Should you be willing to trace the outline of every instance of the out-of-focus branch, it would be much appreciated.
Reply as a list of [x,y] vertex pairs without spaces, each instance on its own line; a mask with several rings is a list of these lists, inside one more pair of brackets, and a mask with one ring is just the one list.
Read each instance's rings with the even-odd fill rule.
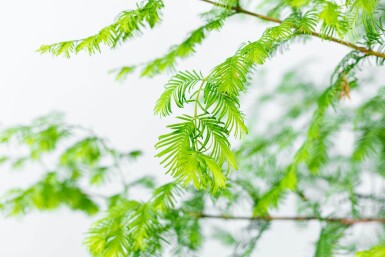
[[203,213],[190,213],[192,217],[203,219],[212,219],[235,220],[246,220],[250,221],[254,220],[275,221],[318,221],[331,222],[340,223],[344,225],[352,225],[360,223],[385,223],[385,218],[377,218],[373,217],[363,218],[357,218],[335,217],[329,217],[325,218],[313,216],[237,216],[219,215]]

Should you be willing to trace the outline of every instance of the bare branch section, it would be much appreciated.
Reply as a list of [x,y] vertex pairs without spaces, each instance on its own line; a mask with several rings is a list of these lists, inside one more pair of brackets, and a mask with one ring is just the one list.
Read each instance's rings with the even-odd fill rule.
[[191,213],[191,216],[202,219],[212,219],[235,220],[246,220],[250,221],[254,220],[275,221],[321,221],[334,223],[338,223],[346,225],[352,225],[360,223],[385,223],[385,218],[359,218],[357,219],[341,217],[339,218],[325,218],[313,216],[260,216],[256,217],[250,216],[235,216],[221,215],[217,215],[202,213]]
[[[325,36],[317,32],[311,32],[309,35],[333,42],[349,47],[358,51],[366,54],[367,55],[374,56],[382,58],[385,58],[385,53],[378,52],[371,49],[365,48],[337,38],[328,36]],[[240,7],[229,7],[223,4],[219,3],[209,0],[199,0],[219,7],[228,8],[230,8],[235,11],[235,12],[244,14],[258,18],[262,20],[268,21],[276,23],[282,23],[283,21],[279,19],[272,17],[260,14],[246,10]]]

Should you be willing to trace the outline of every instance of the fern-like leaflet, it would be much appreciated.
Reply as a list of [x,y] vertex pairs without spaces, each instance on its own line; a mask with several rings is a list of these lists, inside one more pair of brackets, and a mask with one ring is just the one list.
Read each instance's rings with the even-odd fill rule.
[[[162,158],[162,163],[168,171],[180,182],[186,186],[190,181],[198,188],[205,188],[209,187],[214,191],[225,186],[225,177],[222,172],[222,166],[227,163],[227,170],[237,167],[234,156],[230,149],[228,138],[230,131],[238,136],[247,131],[243,121],[243,116],[239,109],[238,95],[243,88],[242,84],[245,83],[247,71],[241,62],[232,62],[239,57],[235,56],[217,67],[209,76],[205,78],[198,72],[181,72],[177,74],[166,84],[164,92],[159,99],[155,107],[155,113],[163,116],[170,115],[173,101],[178,108],[183,108],[185,103],[191,103],[195,106],[193,115],[184,115],[177,118],[182,122],[168,126],[173,132],[160,136],[156,148],[161,150],[156,156]],[[200,87],[194,87],[199,83]],[[223,76],[218,75],[223,72]]]
[[198,82],[204,80],[203,75],[195,71],[191,72],[187,71],[185,72],[180,72],[171,78],[165,86],[165,90],[160,97],[157,102],[154,110],[155,114],[158,114],[162,116],[166,116],[172,113],[171,105],[173,99],[175,103],[181,109],[186,101],[187,101],[186,96],[191,90]]
[[49,53],[55,56],[59,56],[62,55],[68,58],[73,54],[76,54],[80,52],[86,52],[91,55],[101,51],[101,45],[105,45],[111,48],[113,48],[120,43],[124,42],[146,27],[146,26],[152,28],[160,21],[160,10],[163,9],[164,5],[162,0],[148,0],[138,5],[138,9],[125,11],[121,12],[116,19],[115,22],[103,28],[97,34],[78,40],[66,41],[48,45],[41,46],[37,51],[42,54]]

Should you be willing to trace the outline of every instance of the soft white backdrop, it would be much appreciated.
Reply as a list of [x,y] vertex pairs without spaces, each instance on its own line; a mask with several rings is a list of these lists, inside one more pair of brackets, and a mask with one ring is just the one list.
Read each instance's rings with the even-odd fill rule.
[[[162,26],[114,50],[103,49],[103,53],[90,56],[83,54],[69,59],[41,56],[35,51],[40,45],[64,40],[81,38],[96,32],[102,27],[110,23],[120,11],[135,7],[135,1],[69,0],[65,1],[45,0],[0,0],[0,126],[5,126],[28,121],[38,116],[55,111],[65,112],[67,121],[92,128],[98,134],[108,138],[115,146],[126,149],[141,149],[147,154],[135,167],[135,172],[146,172],[168,179],[162,175],[164,171],[153,157],[154,151],[153,146],[157,138],[165,129],[166,121],[153,116],[153,106],[169,75],[164,75],[151,79],[139,79],[133,76],[123,83],[117,83],[108,72],[113,68],[145,61],[161,55],[172,45],[181,41],[189,31],[201,24],[196,14],[211,7],[196,0],[167,0]],[[0,257],[84,257],[89,255],[81,245],[82,238],[92,220],[84,215],[63,210],[52,213],[34,213],[23,218],[4,219],[0,216]],[[235,51],[240,43],[258,38],[266,24],[256,23],[254,18],[231,18],[221,33],[213,33],[197,50],[197,56],[181,63],[180,69],[197,69],[207,71]],[[328,75],[338,61],[348,50],[341,46],[314,40],[305,45],[295,45],[283,55],[277,56],[266,65],[268,83],[274,84],[284,71],[301,64],[306,60],[311,60],[308,75],[319,81],[328,81]],[[311,244],[318,237],[318,225],[312,222],[305,228],[299,228],[294,224],[277,222],[259,243],[255,256],[268,257],[286,256],[291,257],[309,256],[312,252]],[[0,170],[0,193],[13,186],[27,185],[37,177],[27,170],[17,173]],[[204,256],[223,256],[218,244],[211,242],[205,246]],[[238,227],[238,223],[226,222],[226,226]]]

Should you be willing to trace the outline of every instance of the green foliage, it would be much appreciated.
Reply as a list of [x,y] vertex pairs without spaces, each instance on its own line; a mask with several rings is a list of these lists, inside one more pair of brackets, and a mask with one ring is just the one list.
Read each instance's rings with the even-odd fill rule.
[[315,257],[330,257],[334,256],[335,252],[335,249],[338,248],[338,242],[344,235],[344,233],[346,229],[345,227],[335,223],[331,223],[326,225],[321,229],[320,236],[316,245],[316,250],[314,256]]
[[[384,33],[381,12],[385,5],[384,1],[374,0],[329,1],[289,0],[262,1],[257,7],[253,1],[219,0],[209,11],[201,14],[204,24],[193,31],[180,43],[174,46],[164,55],[144,64],[126,66],[115,70],[117,80],[122,80],[139,69],[141,76],[151,77],[166,71],[178,71],[178,62],[195,54],[196,48],[211,32],[220,30],[231,16],[241,14],[275,23],[267,27],[260,37],[248,42],[241,42],[238,50],[206,74],[194,70],[176,72],[167,83],[154,108],[155,114],[163,117],[178,113],[168,127],[169,131],[160,137],[156,146],[161,163],[174,180],[159,186],[150,175],[126,179],[128,161],[140,156],[142,152],[117,150],[105,139],[82,127],[68,125],[57,115],[46,116],[33,121],[30,125],[11,127],[0,132],[0,166],[9,169],[24,169],[27,164],[44,172],[42,178],[24,189],[13,189],[0,198],[0,209],[7,215],[23,214],[33,210],[52,210],[64,206],[90,214],[106,209],[102,217],[91,226],[84,243],[91,255],[97,257],[161,256],[167,253],[176,256],[199,256],[207,234],[203,228],[202,219],[244,220],[247,226],[240,229],[241,237],[222,228],[214,237],[234,248],[233,256],[252,256],[258,241],[275,220],[297,221],[316,220],[323,225],[313,256],[326,257],[341,253],[352,254],[361,238],[353,238],[351,226],[359,222],[368,222],[371,216],[384,224],[383,194],[374,187],[367,191],[368,176],[372,176],[382,186],[385,174],[385,91],[382,85],[366,85],[359,70],[367,70],[369,61],[381,66],[385,60]],[[336,65],[329,82],[318,85],[303,78],[311,78],[304,65],[299,68],[300,73],[288,72],[277,86],[250,83],[258,69],[279,52],[283,53],[297,38],[319,38],[353,49]],[[137,5],[137,9],[122,12],[113,23],[103,28],[96,34],[81,40],[67,41],[40,47],[39,52],[68,57],[83,51],[92,54],[101,51],[102,46],[113,48],[159,23],[164,3],[159,0],[147,0]],[[247,127],[241,104],[246,91],[256,89],[259,94]],[[285,211],[288,196],[297,200],[298,217],[274,216],[272,210]],[[378,246],[366,251],[358,252],[357,256],[384,256],[384,249],[379,239]],[[111,181],[120,183],[110,195],[101,195],[93,192],[107,186]],[[145,197],[140,201],[133,199],[133,189],[144,190]],[[354,147],[343,143],[340,135],[349,135],[354,141]],[[232,149],[232,138],[243,139],[236,150]],[[350,239],[353,247],[339,246]],[[249,10],[259,10],[269,16]],[[350,99],[353,104],[343,104]]]
[[178,45],[174,46],[170,49],[168,53],[163,56],[150,61],[143,68],[140,75],[151,77],[167,70],[174,70],[178,60],[179,59],[187,58],[188,57],[195,53],[195,49],[197,45],[201,44],[210,32],[215,31],[219,31],[223,25],[225,20],[230,15],[226,12],[222,12],[214,17],[208,20],[206,24],[192,31],[189,35],[183,42]]
[[[64,56],[68,58],[74,53],[85,52],[91,55],[101,51],[101,45],[104,45],[113,48],[134,36],[147,26],[153,28],[160,20],[160,10],[165,6],[161,0],[147,0],[137,7],[139,9],[125,11],[121,12],[116,18],[115,22],[103,28],[96,34],[80,40],[66,41],[49,45],[42,45],[37,51],[42,54],[49,53],[55,56]],[[123,74],[127,72],[127,68],[126,70],[118,74]]]
[[245,64],[245,60],[240,56],[236,55],[225,60],[226,61],[219,65],[213,70],[209,79],[210,83],[217,86],[218,93],[225,94],[231,96],[238,96],[240,92],[244,90],[244,84],[245,84],[248,72],[248,68]]
[[294,155],[293,162],[289,164],[285,170],[286,175],[268,191],[263,195],[254,208],[254,215],[265,215],[268,211],[269,207],[277,207],[280,199],[285,195],[286,191],[296,189],[298,166],[303,163],[307,163],[308,167],[312,172],[317,172],[326,163],[328,148],[327,143],[331,133],[335,133],[339,126],[339,122],[331,126],[326,123],[325,118],[329,107],[334,105],[339,98],[343,97],[345,83],[349,83],[346,76],[350,73],[354,73],[354,69],[363,57],[352,52],[345,57],[337,67],[332,77],[332,85],[328,88],[319,96],[316,109],[308,129],[307,136],[304,142]]
[[236,138],[240,137],[248,132],[247,128],[245,124],[244,117],[243,113],[239,109],[240,106],[238,97],[232,97],[225,93],[220,93],[216,88],[215,84],[208,83],[205,88],[204,93],[203,91],[205,108],[207,110],[211,110],[213,116],[217,117],[217,119],[221,120],[225,123],[225,128],[232,132]]
[[299,32],[306,34],[311,34],[314,30],[315,32],[316,25],[317,27],[318,19],[317,14],[313,11],[308,11],[302,15],[300,15],[296,21],[297,23],[296,27]]
[[188,101],[186,97],[187,93],[191,92],[191,91],[196,84],[204,80],[203,75],[195,71],[191,72],[187,71],[185,72],[180,72],[171,78],[165,86],[165,90],[160,97],[156,104],[154,110],[155,114],[158,114],[162,116],[166,116],[172,114],[171,104],[173,100],[178,108],[183,108],[184,104]]
[[173,250],[174,255],[178,256],[182,256],[186,255],[190,252],[194,252],[199,250],[202,246],[204,237],[203,238],[202,228],[199,219],[192,219],[190,216],[181,214],[177,212],[174,212],[169,215],[168,219],[175,221],[171,224],[172,228],[172,231],[175,235],[176,239],[176,244]]
[[[149,232],[156,229],[157,223],[155,213],[151,211],[148,204],[143,204],[136,201],[125,201],[110,210],[107,216],[93,224],[85,241],[85,244],[94,256],[125,256],[127,251],[134,252],[144,248],[148,242],[149,238]],[[138,233],[134,238],[132,232]]]
[[[227,91],[220,88],[222,82],[215,79],[215,75],[210,75],[206,78],[196,72],[182,72],[174,76],[167,84],[164,92],[159,99],[155,107],[155,113],[165,116],[171,114],[171,101],[173,100],[179,108],[183,107],[185,103],[194,103],[194,112],[193,116],[186,115],[179,117],[181,123],[170,125],[171,133],[161,136],[156,147],[161,150],[157,156],[163,158],[162,162],[171,174],[186,185],[190,182],[193,182],[196,188],[205,188],[210,184],[214,192],[218,189],[225,186],[225,179],[220,169],[224,162],[227,161],[230,167],[236,168],[235,160],[230,150],[230,145],[227,137],[231,131],[237,136],[246,130],[243,120],[242,114],[238,109],[239,103],[237,98],[238,94],[230,95]],[[227,68],[221,68],[230,65],[226,60],[224,63],[213,70],[212,74],[225,73]],[[232,76],[237,81],[239,73],[233,73]],[[201,81],[199,88],[193,88]],[[203,113],[199,115],[198,110],[199,108]],[[185,94],[190,93],[189,99]],[[203,93],[204,101],[200,98]],[[226,114],[224,110],[230,110]],[[243,80],[246,79],[245,74]]]
[[370,250],[358,252],[356,255],[356,257],[380,257],[385,255],[385,247],[383,246],[376,246],[370,249]]
[[[180,131],[184,136],[181,144],[175,148],[173,143],[181,137],[163,136],[158,148],[166,147],[169,139],[171,144],[157,156],[174,159],[180,158],[180,160],[167,163],[168,171],[186,183],[192,180],[197,188],[198,181],[205,181],[201,175],[180,175],[180,168],[192,153],[198,153],[201,158],[206,155],[201,155],[204,144],[200,148],[198,139],[203,133],[198,127],[198,107],[206,114],[210,114],[217,118],[217,129],[222,122],[226,124],[225,128],[234,133],[236,137],[246,131],[243,121],[242,114],[239,110],[239,94],[244,91],[250,69],[256,64],[262,65],[275,51],[281,45],[287,42],[299,34],[313,34],[318,22],[322,23],[321,36],[327,38],[332,36],[336,33],[342,38],[350,30],[349,23],[342,12],[349,9],[327,1],[318,1],[314,4],[309,1],[289,1],[285,3],[293,7],[294,11],[278,25],[267,29],[259,40],[243,45],[235,55],[226,59],[226,61],[214,68],[212,72],[205,78],[197,72],[181,72],[176,75],[166,84],[164,92],[159,99],[155,107],[155,113],[163,116],[171,114],[171,105],[172,99],[179,108],[183,108],[185,103],[195,103],[193,119],[185,129],[175,129],[173,136]],[[203,16],[210,17],[207,24],[197,29],[181,44],[169,52],[165,57],[157,59],[146,66],[142,74],[151,76],[175,65],[176,59],[185,57],[194,52],[194,46],[202,42],[206,31],[220,28],[223,24],[223,20],[233,13],[240,4],[236,1],[220,3],[227,8],[215,8]],[[126,27],[128,22],[130,28],[139,28],[137,24],[141,24],[143,18],[152,26],[158,19],[158,10],[164,5],[157,1],[148,1],[144,7],[134,11],[135,15],[125,19],[124,25],[121,24],[117,27]],[[314,152],[325,152],[325,142],[318,139],[317,146],[308,142],[318,137],[314,133],[318,133],[315,125],[320,123],[328,104],[321,104],[316,114],[309,132],[309,139],[304,143],[300,154],[309,155],[310,147],[315,148]],[[350,12],[359,13],[366,17],[365,20],[371,19],[373,15],[364,15],[372,13],[375,8],[375,3],[363,3],[358,0],[350,5]],[[200,166],[206,169],[209,165],[202,158],[203,164],[197,164],[187,169],[196,173]],[[133,70],[133,65],[122,69],[117,76],[121,78]],[[322,164],[316,164],[314,160],[325,160],[325,154],[319,158],[313,158],[309,165],[315,169]],[[216,133],[222,142],[227,142],[226,133]],[[201,91],[205,92],[206,106],[203,106],[200,100]],[[214,156],[221,161],[215,163],[217,167],[221,166],[225,156]],[[217,101],[219,103],[214,110],[207,109]],[[193,87],[202,80],[201,86],[197,90]],[[300,158],[292,165],[297,166],[300,162],[305,161]],[[299,9],[306,8],[310,9],[302,14]],[[64,49],[72,49],[71,47],[64,43]],[[376,28],[365,23],[365,28]],[[69,51],[58,50],[58,54]],[[204,143],[210,139],[202,137]],[[230,164],[234,167],[235,161],[231,160]],[[339,86],[333,86],[330,90],[334,90]],[[339,78],[334,84],[341,83]],[[223,121],[223,116],[227,116],[227,120]],[[109,42],[108,38],[101,41]],[[207,173],[203,169],[200,173]],[[326,102],[329,96],[325,95]],[[198,188],[205,188],[205,185]],[[207,185],[207,181],[202,183]],[[185,127],[184,123],[180,125]]]
[[177,194],[181,194],[181,190],[178,185],[179,184],[173,183],[169,183],[159,187],[154,190],[152,200],[151,198],[151,203],[154,207],[156,211],[157,210],[164,211],[168,209],[172,209],[175,205],[176,199]]
[[326,2],[324,6],[322,11],[319,16],[323,23],[322,22],[322,27],[321,32],[326,36],[333,36],[333,34],[337,33],[341,36],[345,33],[343,23],[340,19],[342,15],[341,15],[339,7],[336,3],[328,2]]
[[[163,158],[162,163],[175,178],[184,185],[193,182],[194,186],[199,189],[210,186],[213,192],[225,186],[225,178],[221,171],[221,167],[217,164],[213,158],[208,155],[201,153],[198,148],[198,142],[196,139],[196,129],[193,117],[185,116],[179,118],[184,122],[168,126],[174,131],[161,137],[156,147],[163,150],[156,156]],[[218,148],[214,143],[211,155],[219,155],[220,158],[226,158],[225,153],[219,152],[218,154]],[[210,139],[205,142],[199,144],[203,148],[207,145]],[[218,144],[223,144],[227,142],[221,142]],[[226,145],[222,145],[223,147],[227,147]]]
[[134,72],[136,68],[135,66],[126,66],[124,67],[120,67],[122,68],[112,70],[111,73],[117,73],[115,78],[116,78],[117,81],[122,81],[126,79],[128,75]]
[[[159,99],[154,112],[168,115],[171,111],[170,103],[172,95],[178,107],[183,107],[183,103],[191,101],[194,105],[194,115],[180,118],[186,122],[168,126],[175,131],[160,137],[157,148],[165,148],[157,156],[164,157],[163,162],[171,174],[186,184],[192,180],[196,188],[206,188],[209,183],[201,174],[206,172],[207,167],[212,173],[212,185],[216,188],[225,187],[223,175],[217,172],[225,159],[236,169],[235,162],[228,149],[230,146],[227,142],[227,131],[234,133],[235,137],[239,137],[248,130],[244,124],[243,115],[239,109],[239,94],[244,90],[248,75],[254,63],[263,64],[265,60],[278,45],[292,36],[291,21],[285,21],[280,25],[267,30],[259,41],[248,44],[237,51],[235,55],[227,59],[221,64],[215,67],[207,77],[203,78],[196,73],[179,73],[166,85],[165,91]],[[211,149],[204,149],[210,140],[213,131],[215,136],[214,151],[218,153],[213,160],[209,159],[201,153]],[[212,122],[209,129],[214,130],[210,133],[205,133],[206,126],[202,123],[202,119],[198,113],[198,107],[203,113],[203,117],[209,116]],[[193,92],[187,101],[185,96],[198,81],[202,81],[200,87]],[[195,162],[188,162],[194,156],[199,161]],[[202,104],[200,97],[203,90],[204,103]],[[216,145],[225,151],[216,151]],[[198,140],[199,136],[203,140]],[[197,175],[192,173],[202,173]]]
[[57,145],[64,139],[70,135],[70,133],[66,128],[62,126],[62,123],[58,114],[53,114],[53,115],[46,117],[39,118],[33,121],[31,126],[19,126],[6,129],[0,132],[0,144],[16,144],[19,146],[25,146],[29,148],[29,155],[25,157],[26,160],[30,158],[33,159],[38,159],[44,154],[51,152],[56,149]]
[[[24,169],[27,164],[30,166],[37,165],[44,175],[40,180],[24,189],[15,189],[8,191],[0,201],[0,208],[8,216],[23,214],[33,210],[52,210],[64,205],[72,209],[82,211],[88,214],[94,214],[98,212],[99,208],[95,201],[95,196],[84,191],[80,185],[99,186],[106,184],[111,174],[117,172],[116,162],[135,158],[140,155],[140,151],[123,152],[112,150],[104,140],[94,135],[86,129],[79,126],[72,126],[64,123],[60,114],[53,114],[36,119],[29,125],[21,125],[9,128],[0,132],[1,141],[0,148],[9,154],[3,158],[2,166],[11,169]],[[13,148],[15,151],[8,150]]]
[[159,249],[164,240],[163,235],[169,228],[165,221],[165,214],[173,208],[176,197],[181,191],[176,183],[169,183],[155,189],[153,195],[150,200],[144,203],[125,199],[110,209],[107,215],[93,224],[84,243],[91,253],[95,256],[136,256],[139,254],[155,254]]
[[90,215],[98,212],[99,208],[97,204],[86,194],[69,180],[60,181],[57,177],[56,173],[48,173],[42,180],[24,190],[19,189],[12,190],[7,193],[0,202],[0,208],[4,213],[5,215],[10,216],[25,214],[32,210],[52,210],[57,208],[61,205],[65,205],[74,210],[80,210]]
[[[384,113],[384,91],[382,87],[378,92],[376,96],[369,100],[365,103],[357,110],[357,115],[356,122],[359,127],[360,133],[357,138],[354,151],[352,158],[356,161],[361,161],[377,153],[381,152],[383,148],[384,132],[383,126],[384,126],[383,120],[379,120],[375,121],[376,117],[381,117]],[[360,124],[366,124],[364,125],[359,125]]]

